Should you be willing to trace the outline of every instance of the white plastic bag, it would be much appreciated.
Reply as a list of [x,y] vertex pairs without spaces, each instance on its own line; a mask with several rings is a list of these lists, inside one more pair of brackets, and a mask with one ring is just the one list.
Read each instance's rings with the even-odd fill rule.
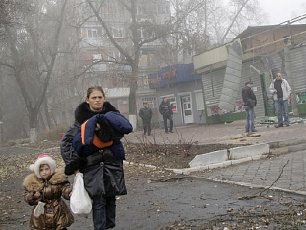
[[40,201],[39,201],[34,210],[34,216],[37,217],[38,217],[42,214],[44,214],[44,209],[45,203]]
[[81,173],[77,173],[74,179],[74,183],[71,197],[70,198],[70,207],[73,213],[76,214],[89,214],[92,208],[92,203],[91,199],[88,194],[84,187],[83,174]]

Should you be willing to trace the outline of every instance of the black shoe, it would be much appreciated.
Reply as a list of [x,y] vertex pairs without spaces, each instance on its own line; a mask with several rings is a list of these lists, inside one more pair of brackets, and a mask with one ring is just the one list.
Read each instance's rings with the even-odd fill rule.
[[171,133],[173,133],[173,131],[168,131]]
[[106,225],[105,228],[106,229],[110,229],[115,227],[117,225],[113,224],[108,224],[110,225]]
[[254,133],[258,131],[255,129],[251,131]]
[[285,126],[288,127],[291,125],[289,123],[285,123]]
[[274,126],[276,127],[274,128],[278,128],[283,127],[283,124],[279,124]]

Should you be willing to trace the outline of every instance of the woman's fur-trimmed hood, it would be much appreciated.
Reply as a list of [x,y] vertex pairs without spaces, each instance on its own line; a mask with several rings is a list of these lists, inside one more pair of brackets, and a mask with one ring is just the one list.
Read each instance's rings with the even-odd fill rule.
[[[27,176],[26,177],[23,182],[23,185],[28,191],[33,192],[42,190],[42,189],[44,186],[44,180],[42,179],[37,178],[34,173],[32,173]],[[63,183],[64,182],[68,181],[68,177],[64,174],[64,169],[57,169],[55,172],[48,181],[48,183],[55,184]]]

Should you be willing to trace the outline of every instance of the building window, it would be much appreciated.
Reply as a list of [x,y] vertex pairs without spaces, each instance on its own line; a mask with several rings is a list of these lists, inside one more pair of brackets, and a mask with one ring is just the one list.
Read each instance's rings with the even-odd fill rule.
[[112,31],[113,38],[123,38],[123,28],[118,27],[114,27],[113,26]]
[[142,31],[141,35],[142,33],[142,38],[146,39],[150,39],[151,38],[156,37],[156,36],[155,32],[151,30],[146,28],[147,29],[143,28]]
[[100,54],[93,54],[92,57],[93,61],[98,61],[102,60],[102,55]]
[[95,29],[90,28],[92,29],[87,29],[87,37],[90,38],[94,38],[98,37],[98,31],[99,30]]
[[108,59],[109,61],[120,60],[121,54],[118,50],[114,51],[109,52]]

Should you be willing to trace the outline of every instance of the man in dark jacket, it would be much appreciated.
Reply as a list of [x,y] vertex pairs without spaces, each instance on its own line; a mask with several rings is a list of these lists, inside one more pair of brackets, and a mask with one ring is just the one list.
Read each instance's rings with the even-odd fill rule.
[[251,87],[252,87],[252,83],[253,82],[249,81],[245,83],[245,87],[242,88],[242,98],[244,103],[246,114],[246,121],[245,130],[248,136],[252,134],[252,132],[256,132],[254,123],[255,115],[254,107],[256,106],[257,102],[256,96],[255,95]]
[[152,110],[149,106],[147,102],[144,102],[143,105],[144,107],[139,110],[139,115],[142,119],[143,123],[144,134],[145,136],[147,132],[149,137],[151,133],[151,124],[152,114]]
[[169,132],[172,133],[173,133],[173,114],[172,107],[169,101],[169,99],[165,98],[163,98],[161,103],[159,107],[159,111],[160,113],[163,117],[165,132],[168,133],[167,119],[170,123]]

